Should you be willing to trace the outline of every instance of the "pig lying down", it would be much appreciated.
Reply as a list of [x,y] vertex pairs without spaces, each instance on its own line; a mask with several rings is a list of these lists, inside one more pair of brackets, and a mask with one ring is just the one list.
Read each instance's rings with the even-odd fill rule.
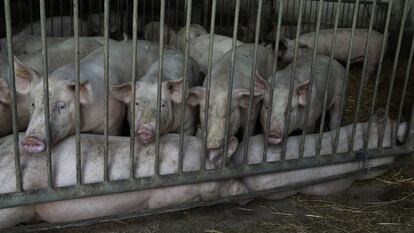
[[[244,193],[248,190],[239,180],[225,180],[219,181],[177,186],[125,193],[54,202],[6,209],[0,209],[0,228],[7,228],[22,222],[32,222],[39,220],[50,222],[63,222],[81,220],[157,208],[189,202],[213,200],[222,197]],[[75,137],[68,137],[52,149],[53,165],[53,179],[55,187],[63,187],[76,185],[76,158]],[[96,135],[86,135],[82,136],[81,148],[82,160],[82,183],[87,184],[103,182],[103,153],[104,137]],[[109,172],[110,180],[123,180],[129,178],[130,170],[130,161],[129,152],[130,138],[109,137]],[[21,159],[24,190],[31,190],[47,187],[47,175],[46,156],[42,154],[34,156],[22,152]],[[0,193],[15,192],[13,137],[8,135],[0,146]],[[164,175],[178,173],[179,143],[180,137],[174,133],[161,137],[160,144],[160,173]],[[155,151],[155,143],[143,145],[135,142],[135,159],[137,163],[135,167],[135,174],[139,177],[146,177],[154,175]],[[183,171],[199,171],[202,163],[202,140],[195,137],[187,136],[184,143]],[[229,154],[233,154],[237,147],[237,140],[233,140],[229,149]],[[206,168],[211,169],[221,165],[205,161]]]
[[[181,124],[181,106],[183,101],[187,103],[187,99],[182,99],[183,89],[185,57],[179,50],[167,50],[164,55],[162,84],[161,95],[161,108],[160,131],[161,135],[171,132],[179,133]],[[141,143],[148,143],[156,140],[156,123],[158,106],[157,103],[158,75],[159,59],[150,66],[148,72],[135,85],[136,92],[135,99],[135,132],[138,138]],[[185,89],[188,97],[189,88],[201,85],[201,81],[197,64],[189,57],[187,69],[187,80]],[[130,103],[132,94],[130,82],[121,85],[112,87],[111,91],[115,98],[128,104]],[[186,134],[191,135],[195,134],[195,120],[196,114],[195,109],[186,103],[185,108],[184,129]]]
[[[368,29],[356,29],[351,50],[351,63],[360,62],[364,61],[366,48],[368,43],[367,74],[370,76],[375,72],[380,57],[383,39],[383,34],[372,30],[370,41],[367,43],[368,35]],[[348,50],[351,37],[351,28],[338,28],[334,50],[334,58],[339,61],[346,63],[348,58]],[[317,47],[317,53],[330,56],[333,34],[334,30],[332,29],[326,29],[324,30],[320,30],[319,39]],[[299,38],[299,42],[298,57],[302,57],[305,53],[312,53],[315,42],[315,31],[301,35]],[[279,52],[278,56],[284,61],[288,62],[293,60],[294,54],[294,48],[295,40],[285,39],[280,40],[279,47]]]
[[[331,176],[338,175],[355,171],[361,168],[360,162],[351,162],[342,164],[311,168],[285,172],[245,177],[241,178],[250,191],[257,191],[281,187],[295,183],[304,182]],[[357,179],[372,178],[383,174],[383,172],[374,172],[372,175],[341,179],[340,182],[335,181],[312,186],[301,189],[280,193],[276,193],[266,197],[270,199],[280,199],[299,192],[312,195],[326,195],[346,189]],[[368,149],[378,148],[378,139],[380,135],[385,135],[383,145],[385,147],[391,146],[391,137],[395,124],[392,120],[387,120],[385,130],[383,127],[383,120],[379,116],[372,125],[371,131],[369,132],[370,138],[368,145]],[[250,138],[249,143],[249,150],[247,154],[247,164],[253,164],[261,163],[262,159],[264,142],[264,135],[257,135]],[[302,136],[292,136],[287,139],[286,159],[289,160],[298,158]],[[339,141],[337,151],[338,153],[347,152],[352,134],[352,125],[340,128]],[[331,131],[323,134],[321,149],[321,155],[331,155],[333,152],[333,147],[336,131]],[[305,136],[304,158],[315,156],[319,135],[314,134]],[[368,123],[358,123],[357,126],[355,141],[353,147],[353,151],[357,151],[363,147],[363,142]],[[279,161],[282,151],[282,145],[269,145],[267,153],[267,162]],[[395,157],[384,157],[369,160],[369,167],[379,166],[392,163]],[[243,147],[241,144],[233,157],[233,161],[236,166],[240,165],[243,157]],[[398,136],[404,135],[408,127],[404,124],[400,124]],[[400,140],[404,139],[400,136]]]
[[[208,33],[205,28],[200,25],[196,24],[191,24],[189,27],[189,42],[194,39],[200,36]],[[177,35],[176,48],[182,51],[183,52],[185,52],[186,40],[186,28],[184,25],[184,27],[180,29],[177,33]]]

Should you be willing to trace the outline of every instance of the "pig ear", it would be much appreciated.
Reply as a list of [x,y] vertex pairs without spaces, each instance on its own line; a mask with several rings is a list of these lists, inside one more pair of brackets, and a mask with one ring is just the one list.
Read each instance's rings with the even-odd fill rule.
[[230,138],[228,142],[228,149],[227,147],[228,158],[230,159],[233,154],[234,154],[237,149],[238,145],[238,139],[234,136]]
[[309,80],[307,80],[297,86],[295,91],[297,96],[299,100],[298,101],[301,106],[306,106],[307,102],[307,98],[310,82],[309,84]]
[[205,88],[203,87],[195,87],[191,89],[190,88],[189,94],[187,98],[187,102],[190,106],[194,107],[200,104],[203,98],[205,92]]
[[261,76],[257,70],[256,71],[255,88],[255,92],[263,92],[263,93],[269,90],[270,88],[270,87],[267,81]]
[[30,88],[32,84],[32,83],[37,82],[40,78],[36,71],[35,71],[29,67],[19,61],[19,60],[15,55],[14,58],[14,66],[16,81],[16,91],[22,94],[27,94],[30,92]]
[[[93,101],[93,95],[92,88],[91,84],[87,81],[81,81],[80,86],[80,103],[83,104],[91,104]],[[67,86],[72,90],[75,91],[76,85],[76,83],[74,82],[68,82]]]
[[181,103],[182,101],[182,87],[183,77],[179,78],[181,79],[175,80],[171,80],[166,82],[166,86],[170,93],[171,99],[174,103]]
[[111,88],[111,92],[114,97],[120,101],[121,101],[128,104],[131,100],[131,94],[132,90],[131,85],[130,83],[123,83],[125,84],[117,85],[112,85]]
[[0,103],[7,104],[7,105],[11,103],[10,90],[5,80],[0,78]]
[[[239,106],[245,109],[247,109],[249,106],[250,96],[250,92],[246,89],[237,89],[233,92],[235,92],[236,98],[237,99],[239,100]],[[256,89],[254,93],[253,104],[256,105],[263,99],[264,95],[264,91],[256,91]]]
[[288,39],[284,38],[282,39],[280,39],[279,44],[279,51],[286,51],[288,49],[289,45]]

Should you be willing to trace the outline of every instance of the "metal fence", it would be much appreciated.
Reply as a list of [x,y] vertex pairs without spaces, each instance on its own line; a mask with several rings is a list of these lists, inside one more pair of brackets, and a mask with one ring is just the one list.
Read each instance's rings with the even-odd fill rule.
[[[303,158],[306,129],[302,133],[302,140],[299,159],[286,160],[286,134],[284,136],[283,154],[279,162],[267,162],[267,143],[265,146],[262,164],[247,164],[246,159],[249,143],[249,134],[244,134],[244,148],[243,165],[237,168],[225,164],[222,168],[211,170],[205,168],[196,172],[183,172],[184,116],[181,121],[179,173],[171,175],[159,175],[159,166],[161,102],[162,61],[165,49],[163,21],[177,28],[181,22],[187,27],[186,36],[187,42],[189,38],[188,28],[192,22],[193,12],[203,12],[203,20],[198,21],[209,27],[210,39],[216,32],[216,28],[228,21],[232,29],[231,34],[233,38],[230,85],[233,79],[237,37],[240,23],[254,16],[255,22],[254,38],[255,48],[255,59],[252,70],[255,70],[258,46],[260,42],[260,24],[264,16],[270,17],[271,21],[264,21],[277,30],[273,42],[275,46],[274,55],[278,54],[278,45],[281,39],[281,26],[285,24],[293,28],[291,36],[295,37],[293,66],[296,66],[300,33],[315,30],[315,42],[319,37],[319,31],[324,28],[334,28],[330,58],[332,63],[338,27],[350,27],[352,38],[356,28],[368,28],[368,42],[374,29],[384,32],[380,62],[376,73],[371,103],[368,115],[369,129],[372,123],[383,66],[389,44],[390,24],[392,20],[398,20],[399,26],[396,35],[396,49],[388,56],[392,57],[392,72],[386,76],[391,80],[385,104],[386,115],[390,115],[397,69],[399,69],[404,36],[407,36],[406,20],[409,15],[409,0],[403,2],[374,0],[370,1],[350,0],[327,1],[321,0],[285,0],[271,1],[270,11],[266,12],[263,8],[268,1],[264,0],[250,1],[246,2],[241,0],[228,1],[212,0],[197,4],[202,10],[196,11],[192,0],[182,1],[159,0],[159,4],[154,1],[89,1],[73,0],[73,5],[68,1],[28,1],[31,6],[29,21],[33,23],[36,13],[40,16],[41,28],[45,119],[47,136],[46,151],[48,158],[48,188],[37,190],[24,190],[22,184],[22,170],[20,158],[19,138],[16,101],[16,90],[14,77],[12,27],[15,12],[11,12],[11,0],[5,0],[4,4],[9,70],[11,85],[13,129],[16,172],[16,192],[0,195],[0,208],[6,208],[39,203],[87,197],[210,181],[254,175],[271,173],[357,161],[356,152],[350,147],[348,153],[337,153],[336,149],[339,135],[339,127],[336,131],[334,153],[328,156],[320,155],[321,143],[327,105],[326,92],[320,129],[316,157]],[[158,18],[161,23],[160,29],[159,66],[157,102],[156,151],[155,175],[151,177],[137,178],[131,168],[130,179],[111,181],[108,174],[108,133],[109,57],[109,21],[111,9],[115,9],[120,19],[124,13],[132,20],[121,31],[126,32],[131,29],[133,45],[132,50],[137,51],[139,20],[140,11],[143,18],[142,24]],[[75,42],[74,54],[76,74],[76,136],[77,158],[76,169],[77,185],[73,187],[53,188],[49,105],[46,22],[47,16],[65,15],[69,10],[73,17],[73,38]],[[80,25],[79,18],[97,10],[104,10],[104,64],[105,100],[106,112],[105,117],[104,182],[96,184],[81,184],[81,144],[82,138],[80,126],[80,66],[79,49]],[[408,154],[414,151],[414,130],[410,129],[407,144],[397,145],[397,123],[392,140],[392,147],[367,150],[368,133],[364,139],[364,146],[370,159]],[[355,132],[361,109],[364,87],[367,82],[367,46],[360,79],[355,109],[353,113],[353,127],[350,145],[354,144]],[[411,37],[408,59],[396,118],[398,124],[402,119],[407,96],[414,48],[414,41]],[[291,187],[287,187],[241,195],[211,202],[216,203],[226,200],[253,196],[305,186],[310,182],[304,182]],[[206,96],[210,96],[210,88],[214,40],[210,40],[209,61]],[[132,168],[134,164],[135,135],[133,123],[130,132],[131,136],[130,155]],[[131,83],[135,87],[137,69],[135,61],[140,54],[135,53],[129,59],[133,60]],[[399,19],[392,18],[392,7],[396,4],[403,4],[403,11]],[[273,65],[274,74],[270,81],[272,91],[277,84],[275,80],[279,65],[276,58]],[[354,175],[358,172],[312,181],[318,183]],[[226,138],[228,138],[230,117],[230,106],[226,110]],[[346,66],[346,78],[350,76],[351,54],[349,51]],[[252,118],[253,94],[250,94],[248,118]],[[250,93],[254,93],[255,75],[252,71]],[[161,212],[166,209],[143,211],[140,215]],[[176,207],[176,209],[209,203],[195,203]],[[135,118],[135,104],[132,100],[130,114]],[[189,54],[188,41],[184,52],[187,64]],[[315,64],[317,49],[312,50],[312,64]],[[206,105],[205,117],[209,112],[209,98],[206,98]],[[203,134],[204,151],[207,152],[206,141],[207,135]],[[341,100],[342,106],[346,104],[347,97],[344,93]],[[288,88],[292,100],[293,80]],[[172,21],[168,20],[174,10],[177,14]],[[24,16],[19,15],[21,24],[25,24]],[[349,88],[346,81],[342,94]],[[350,40],[348,50],[350,51],[354,40]],[[288,112],[286,128],[289,124],[290,110]],[[135,99],[135,89],[132,88],[132,99]],[[208,128],[207,116],[203,124]],[[414,118],[410,117],[410,124],[414,124]],[[345,113],[341,110],[341,122]],[[309,115],[309,106],[304,110]],[[268,111],[269,116],[272,111],[271,106]],[[181,11],[183,18],[177,16]],[[371,170],[386,168],[382,166]],[[313,74],[309,82],[313,83]],[[382,136],[378,145],[382,145]],[[184,82],[188,78],[184,74]],[[268,128],[271,120],[266,123]],[[284,13],[292,9],[291,13]],[[224,152],[228,146],[226,142]],[[36,7],[39,3],[38,13]]]

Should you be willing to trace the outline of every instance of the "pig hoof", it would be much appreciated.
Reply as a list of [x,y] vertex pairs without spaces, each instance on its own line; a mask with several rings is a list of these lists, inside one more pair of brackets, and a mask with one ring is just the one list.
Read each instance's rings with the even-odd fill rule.
[[31,137],[26,137],[24,141],[22,143],[23,148],[29,153],[36,154],[36,153],[40,153],[44,151],[46,146],[44,142],[38,138],[33,136]]

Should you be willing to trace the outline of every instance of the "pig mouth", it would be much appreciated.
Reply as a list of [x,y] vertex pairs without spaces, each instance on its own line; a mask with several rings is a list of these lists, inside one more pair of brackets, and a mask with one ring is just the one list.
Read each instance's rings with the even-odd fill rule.
[[279,144],[281,143],[283,139],[281,138],[283,138],[281,134],[275,133],[270,133],[268,137],[268,143],[271,144]]
[[154,133],[150,131],[143,129],[139,129],[141,130],[138,130],[136,134],[140,142],[144,143],[145,144],[153,142],[155,138],[154,135]]
[[44,142],[38,138],[33,136],[29,136],[31,137],[26,137],[22,142],[21,144],[25,151],[32,154],[40,153],[45,151],[46,147]]

